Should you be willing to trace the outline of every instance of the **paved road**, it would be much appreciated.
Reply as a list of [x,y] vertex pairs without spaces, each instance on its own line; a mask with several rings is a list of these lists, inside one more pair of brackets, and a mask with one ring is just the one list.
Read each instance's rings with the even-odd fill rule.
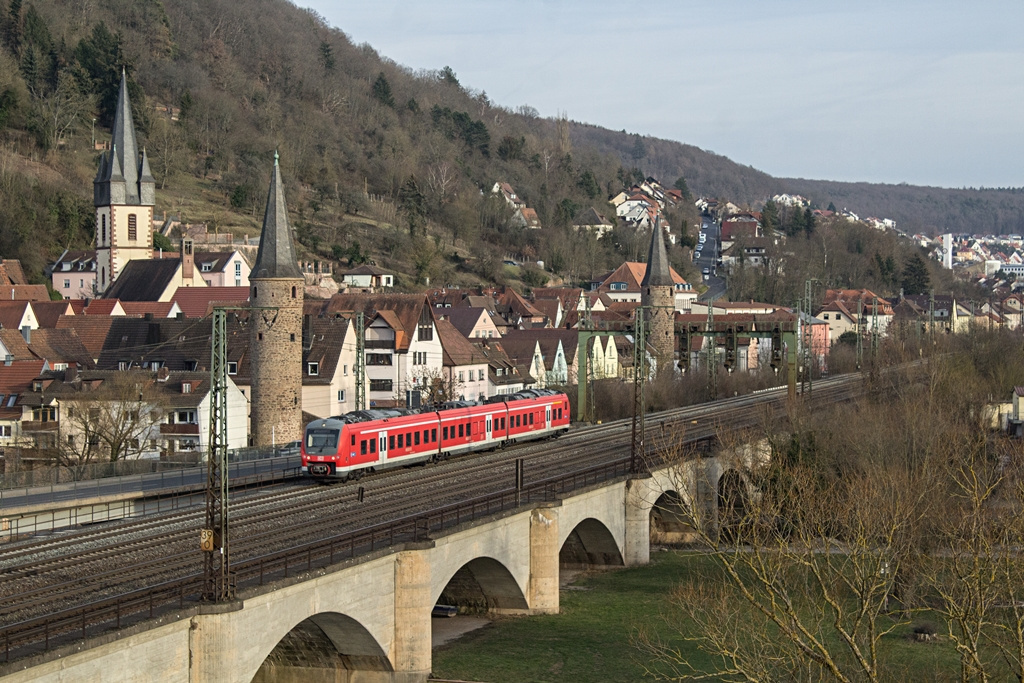
[[704,268],[708,268],[710,273],[704,283],[708,285],[709,289],[697,298],[701,301],[713,301],[725,294],[726,286],[725,280],[717,275],[717,263],[721,255],[720,226],[709,217],[704,216],[702,220],[701,231],[707,233],[707,239],[702,250],[701,255],[695,262],[699,270],[703,271]]
[[[178,491],[200,490],[205,487],[207,471],[205,466],[194,467],[157,473],[100,479],[41,487],[12,489],[0,491],[0,515],[6,510],[28,506],[42,506],[98,497],[136,494],[149,496]],[[281,479],[297,475],[300,462],[299,455],[293,455],[230,463],[229,468],[229,480],[248,481]]]

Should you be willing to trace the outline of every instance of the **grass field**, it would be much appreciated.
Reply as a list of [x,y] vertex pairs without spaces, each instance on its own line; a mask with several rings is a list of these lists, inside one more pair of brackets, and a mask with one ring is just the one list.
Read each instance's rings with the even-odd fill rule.
[[[673,637],[673,630],[664,619],[669,592],[689,572],[707,570],[714,566],[707,556],[683,552],[654,553],[649,566],[589,574],[574,585],[577,590],[562,590],[560,615],[501,618],[489,625],[433,652],[434,677],[491,683],[628,682],[645,680],[640,652],[630,645],[630,633],[639,622],[655,626],[664,637]],[[949,643],[919,643],[909,639],[910,627],[906,625],[884,640],[881,649],[885,660],[896,663],[885,678],[895,681],[959,681],[959,662]],[[712,664],[706,655],[677,637],[677,644],[693,667],[704,670]]]

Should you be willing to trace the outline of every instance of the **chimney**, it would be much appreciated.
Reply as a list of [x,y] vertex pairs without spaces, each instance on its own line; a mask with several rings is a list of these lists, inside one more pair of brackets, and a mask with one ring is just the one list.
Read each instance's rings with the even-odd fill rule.
[[161,366],[157,371],[157,380],[160,382],[166,382],[169,376],[169,369],[165,366]]
[[194,276],[194,264],[193,239],[185,237],[181,239],[180,257],[182,268],[182,280],[191,280]]
[[69,364],[65,371],[64,380],[66,383],[70,383],[74,382],[77,378],[77,374],[78,368],[77,363],[69,363]]
[[21,332],[23,337],[26,344],[31,344],[31,330],[30,326],[26,325],[21,327]]

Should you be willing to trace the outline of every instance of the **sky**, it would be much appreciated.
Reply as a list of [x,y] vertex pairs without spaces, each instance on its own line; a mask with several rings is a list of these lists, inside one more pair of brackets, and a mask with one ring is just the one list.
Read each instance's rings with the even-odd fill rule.
[[357,3],[328,0],[292,0],[315,10],[357,44],[368,43],[382,56],[415,70],[451,67],[464,87],[485,92],[494,103],[512,108],[529,104],[547,118],[563,112],[572,120],[692,144],[776,176],[953,187],[1024,187],[1024,39],[1024,2],[984,0],[650,0],[645,3],[568,0],[377,0]]

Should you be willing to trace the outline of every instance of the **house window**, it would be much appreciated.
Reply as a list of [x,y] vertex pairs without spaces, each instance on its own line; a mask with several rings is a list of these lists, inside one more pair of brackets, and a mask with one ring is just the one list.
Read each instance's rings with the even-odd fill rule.
[[344,376],[347,376],[348,374],[348,367],[346,363],[344,366],[343,364],[343,372]]
[[84,287],[84,279],[80,279],[80,287]]
[[63,287],[66,289],[70,288],[70,279],[64,279],[64,282]]
[[484,370],[480,369],[479,371],[478,369],[478,380],[481,381],[484,379]]
[[118,370],[123,371],[130,369],[131,365],[131,361],[123,360],[118,362]]
[[346,397],[345,390],[339,390],[337,393],[337,400],[340,402],[344,402],[346,401]]
[[459,382],[463,382],[464,380],[464,373],[463,371],[459,371],[458,380]]
[[40,422],[56,421],[56,408],[52,406],[44,406],[38,407],[32,409],[33,421]]
[[[373,353],[369,354],[366,354],[366,365],[383,366],[388,366],[392,365],[392,358],[391,354],[378,354]],[[345,366],[345,373],[347,376],[347,366]]]
[[106,234],[107,228],[107,222],[106,217],[104,214],[101,218],[101,244],[105,244],[107,240]]
[[294,285],[291,289],[291,298],[293,299],[297,298],[297,289]]
[[307,371],[310,376],[318,376],[319,372],[319,362],[308,362],[307,365]]
[[196,411],[177,411],[174,415],[176,418],[176,422],[180,424],[197,424]]
[[235,361],[228,361],[227,364],[227,375],[236,375],[238,368],[238,363]]
[[213,264],[205,262],[201,264],[201,272],[208,272],[212,271],[212,266]]
[[291,333],[290,336],[290,340],[291,342],[295,342],[296,341],[296,337],[295,333]]
[[11,425],[0,425],[0,437],[10,437],[12,433],[11,430]]
[[392,379],[370,379],[370,391],[379,392],[391,392],[393,383]]
[[137,241],[137,218],[136,214],[132,213],[128,215],[128,237],[129,241]]
[[433,329],[432,324],[427,324],[420,324],[418,328],[418,341],[433,341]]
[[183,382],[181,386],[181,390],[183,394],[187,394],[192,392],[192,386],[191,382]]

